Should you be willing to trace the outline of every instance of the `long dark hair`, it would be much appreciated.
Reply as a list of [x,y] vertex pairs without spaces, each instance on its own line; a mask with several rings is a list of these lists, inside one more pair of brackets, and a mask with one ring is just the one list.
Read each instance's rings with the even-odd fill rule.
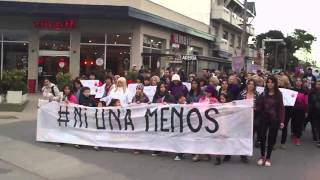
[[75,85],[76,83],[80,84],[80,87],[84,87],[83,86],[79,78],[75,78],[77,79],[73,80],[72,84],[73,90],[73,92],[77,92],[79,90],[77,90]]
[[[69,85],[64,85],[62,91],[63,91],[63,95],[64,95],[69,99],[71,96],[72,95],[74,94],[72,87]],[[70,92],[68,95],[67,94],[66,96],[64,92],[65,88],[69,88]]]
[[[267,77],[266,84],[270,79],[274,84],[274,92],[277,97],[280,97],[281,95],[281,93],[279,89],[278,82],[277,78],[275,76],[271,75]],[[265,96],[268,96],[269,94],[269,89],[267,84],[266,85],[264,90]]]
[[157,98],[161,95],[165,95],[169,94],[168,90],[166,89],[164,94],[161,94],[160,88],[162,84],[163,85],[166,86],[166,83],[162,81],[160,81],[157,86],[156,91],[154,96]]
[[196,91],[197,95],[199,95],[201,91],[200,82],[201,81],[195,79],[191,81],[191,88],[189,94],[190,95],[192,96],[194,94],[194,90],[192,88],[192,84],[193,82],[197,83],[197,87]]
[[254,88],[254,93],[256,90],[256,86],[257,86],[255,81],[253,79],[249,79],[247,82],[246,87],[247,92],[248,90],[248,84],[249,86],[250,82],[253,82]]

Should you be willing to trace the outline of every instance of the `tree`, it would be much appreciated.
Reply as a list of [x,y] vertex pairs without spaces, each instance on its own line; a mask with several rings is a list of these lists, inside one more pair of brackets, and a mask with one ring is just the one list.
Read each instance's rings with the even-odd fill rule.
[[[260,48],[262,47],[262,40],[267,38],[274,39],[284,39],[285,44],[277,43],[266,43],[265,46],[265,55],[269,57],[270,61],[268,61],[268,66],[266,67],[270,70],[275,67],[276,63],[277,64],[281,67],[276,67],[279,68],[283,68],[286,64],[290,69],[294,69],[295,66],[298,65],[298,59],[294,55],[297,50],[304,49],[308,52],[311,52],[313,42],[316,41],[316,37],[315,37],[309,33],[304,30],[299,29],[295,29],[295,30],[292,34],[285,37],[281,31],[277,30],[273,30],[269,31],[266,33],[259,34],[256,38],[257,47]],[[285,62],[285,55],[287,58],[287,62]],[[275,62],[275,59],[278,59],[278,62]]]
[[300,49],[304,49],[308,52],[310,53],[312,49],[312,44],[317,40],[316,37],[311,34],[308,33],[304,30],[299,29],[295,29],[294,33],[290,36],[286,37],[292,42],[294,52],[295,52]]

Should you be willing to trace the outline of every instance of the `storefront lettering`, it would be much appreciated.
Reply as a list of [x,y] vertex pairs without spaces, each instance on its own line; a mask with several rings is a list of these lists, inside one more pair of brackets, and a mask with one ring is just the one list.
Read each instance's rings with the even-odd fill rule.
[[182,58],[182,60],[189,61],[196,61],[197,60],[197,56],[193,55],[183,55]]
[[69,29],[74,29],[76,27],[76,23],[75,20],[71,19],[66,19],[68,20],[56,20],[58,21],[50,20],[38,20],[33,22],[33,24],[34,28],[41,29],[52,29],[56,30]]
[[190,46],[191,38],[191,37],[179,34],[175,34],[175,33],[171,35],[171,43],[179,44],[188,46],[189,44]]

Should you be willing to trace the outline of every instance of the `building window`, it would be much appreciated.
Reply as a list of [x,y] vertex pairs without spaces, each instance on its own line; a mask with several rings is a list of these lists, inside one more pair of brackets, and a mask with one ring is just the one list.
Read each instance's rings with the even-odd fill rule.
[[[110,70],[114,74],[124,75],[124,71],[129,70],[130,66],[131,46],[132,34],[130,33],[81,33],[80,56],[80,71],[81,75],[87,75],[91,72],[95,72],[99,75],[106,69]],[[100,61],[103,60],[103,63]]]
[[153,72],[155,72],[160,69],[159,68],[158,65],[160,64],[161,56],[162,53],[164,53],[163,50],[165,47],[165,42],[167,42],[163,39],[144,35],[143,44],[143,64],[144,68],[148,68],[149,69]]
[[0,65],[1,63],[0,71],[1,79],[2,77],[4,72],[17,69],[17,70],[21,70],[26,72],[26,78],[27,80],[28,60],[28,50],[29,44],[28,39],[28,35],[26,32],[16,31],[11,31],[9,32],[0,32]]
[[237,48],[240,48],[241,46],[241,36],[238,36],[237,43]]
[[233,34],[231,34],[230,45],[230,47],[234,47],[235,43],[235,35]]
[[224,39],[228,41],[229,37],[229,35],[228,31],[224,31],[223,34],[223,39]]
[[190,48],[190,55],[203,55],[203,48],[192,46]]
[[70,34],[67,32],[49,31],[44,31],[40,32],[40,43],[39,50],[43,50],[60,51],[70,51]]

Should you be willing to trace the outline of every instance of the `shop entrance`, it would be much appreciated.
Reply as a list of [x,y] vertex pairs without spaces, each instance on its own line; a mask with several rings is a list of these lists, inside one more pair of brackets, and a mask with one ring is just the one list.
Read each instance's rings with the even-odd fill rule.
[[56,84],[56,77],[59,72],[65,73],[69,73],[70,55],[70,35],[68,32],[48,31],[41,31],[40,34],[39,50],[38,67],[38,87],[41,88],[44,79],[47,78],[52,82]]

